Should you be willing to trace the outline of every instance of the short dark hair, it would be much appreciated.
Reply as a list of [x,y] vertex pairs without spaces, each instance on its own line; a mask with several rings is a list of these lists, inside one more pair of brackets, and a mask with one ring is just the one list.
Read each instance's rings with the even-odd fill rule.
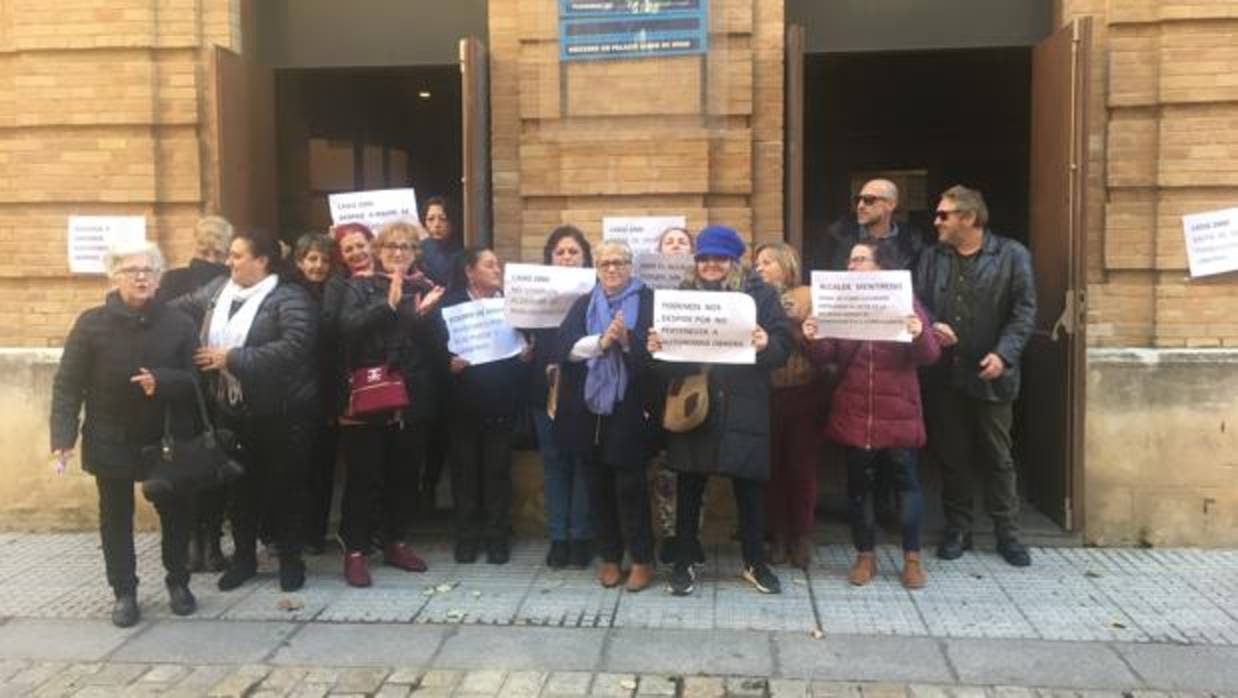
[[325,255],[334,263],[336,256],[336,244],[333,238],[325,234],[313,232],[308,232],[298,237],[293,248],[293,260],[297,262],[301,261],[311,252],[316,251]]
[[233,236],[233,241],[242,240],[246,242],[250,248],[250,254],[254,257],[264,257],[268,260],[266,272],[279,275],[283,281],[291,278],[280,242],[276,237],[262,230],[252,229],[235,232]]
[[452,208],[446,197],[439,195],[435,195],[426,199],[422,205],[421,214],[421,220],[424,221],[431,207],[437,206],[441,208],[449,221],[453,223],[456,222],[455,212]]
[[591,247],[582,231],[574,225],[567,224],[557,227],[550,233],[545,244],[543,252],[544,264],[551,264],[554,249],[562,239],[571,237],[581,247],[583,254],[583,266],[591,268],[593,264]]
[[454,258],[452,272],[449,288],[454,289],[463,289],[468,287],[467,270],[476,266],[482,255],[488,252],[493,253],[490,248],[482,246],[472,246],[462,249]]
[[874,263],[882,270],[897,270],[903,267],[901,256],[896,244],[866,235],[856,243],[870,249]]

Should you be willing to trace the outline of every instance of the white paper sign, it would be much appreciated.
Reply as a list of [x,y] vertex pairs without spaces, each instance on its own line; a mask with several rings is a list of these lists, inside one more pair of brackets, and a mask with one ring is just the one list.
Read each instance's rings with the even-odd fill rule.
[[420,223],[415,192],[413,188],[402,188],[333,194],[328,195],[329,205],[333,223],[337,225],[352,222],[365,223],[376,235],[382,226],[388,223],[402,220],[414,223]]
[[653,327],[658,332],[662,345],[662,350],[654,354],[654,358],[666,361],[732,364],[755,364],[755,349],[752,344],[753,333],[757,326],[755,302],[748,294],[734,292],[669,290],[657,290],[654,294],[654,310]]
[[1190,272],[1192,277],[1208,276],[1238,270],[1238,207],[1223,210],[1183,216],[1183,225]]
[[464,303],[442,309],[442,315],[449,332],[448,350],[475,366],[508,358],[520,353],[525,348],[525,342],[522,334],[507,324],[504,319],[505,298],[490,298]]
[[596,272],[591,268],[584,268],[510,263],[505,266],[504,273],[505,316],[508,326],[519,328],[541,328],[558,327],[566,316],[573,302],[592,289],[596,281]]
[[109,246],[116,244],[130,244],[139,243],[145,240],[146,221],[143,216],[75,216],[68,216],[67,236],[69,269],[71,273],[94,274],[102,274],[106,271],[103,265],[103,257]]
[[617,239],[627,243],[635,255],[648,252],[657,252],[657,240],[666,229],[674,227],[684,228],[686,224],[686,216],[612,217],[603,217],[603,240]]
[[654,253],[643,253],[634,256],[633,275],[639,278],[648,286],[656,290],[661,289],[677,289],[694,265],[694,256],[690,254],[666,255]]
[[811,275],[811,288],[813,312],[819,323],[818,336],[823,337],[864,340],[910,342],[912,338],[906,329],[907,317],[914,313],[912,284],[910,272],[906,270],[893,271],[849,272],[813,271]]

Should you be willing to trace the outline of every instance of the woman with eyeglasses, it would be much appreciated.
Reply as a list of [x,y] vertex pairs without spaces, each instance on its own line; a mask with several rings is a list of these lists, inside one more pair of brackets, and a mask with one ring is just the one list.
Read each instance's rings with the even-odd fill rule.
[[[668,463],[677,472],[676,558],[668,590],[674,595],[690,595],[695,589],[694,549],[699,546],[698,534],[702,498],[709,475],[726,476],[731,482],[738,512],[744,567],[740,576],[761,593],[780,594],[781,583],[766,563],[764,540],[763,484],[770,476],[770,373],[786,362],[792,345],[790,327],[776,291],[741,266],[745,245],[734,229],[715,224],[702,230],[697,239],[693,274],[680,288],[703,291],[743,293],[752,297],[757,309],[757,326],[751,342],[756,352],[754,365],[712,364],[708,373],[709,409],[703,424],[687,432],[667,434]],[[702,367],[694,363],[654,362],[666,379],[698,373]],[[663,347],[658,332],[650,330],[646,346],[652,355]]]
[[[50,418],[51,450],[61,472],[72,456],[78,436],[80,410],[85,404],[85,419],[82,428],[82,468],[95,477],[99,506],[99,524],[107,581],[116,596],[110,620],[120,628],[138,623],[140,612],[136,594],[138,583],[133,535],[134,485],[145,477],[140,456],[141,447],[158,442],[164,433],[165,413],[171,416],[174,436],[192,436],[198,429],[193,385],[196,378],[192,355],[197,346],[197,330],[190,319],[154,300],[165,261],[156,245],[144,242],[137,245],[112,247],[104,257],[104,266],[113,284],[102,305],[85,311],[77,319],[66,340],[53,385]],[[156,502],[162,530],[161,548],[171,609],[175,615],[191,615],[196,609],[196,601],[190,590],[186,560],[192,513],[190,498],[167,496]]]
[[367,369],[380,368],[399,374],[408,397],[408,406],[359,415],[347,409],[341,419],[343,448],[347,469],[340,529],[345,548],[344,575],[349,586],[368,587],[372,582],[367,563],[375,509],[379,511],[384,564],[411,572],[425,572],[427,564],[412,551],[405,540],[416,501],[418,480],[430,421],[436,414],[440,402],[434,378],[435,365],[444,361],[438,321],[433,313],[444,291],[414,270],[422,232],[417,224],[398,222],[385,225],[375,240],[379,260],[372,274],[349,279],[349,291],[339,321],[347,376]]
[[[844,371],[832,396],[825,436],[846,449],[849,524],[857,557],[847,576],[852,585],[866,586],[876,574],[874,509],[871,505],[877,471],[884,471],[899,499],[904,564],[900,579],[907,589],[919,589],[926,584],[920,556],[920,522],[923,505],[914,450],[926,442],[917,369],[937,362],[941,352],[932,331],[924,331],[929,323],[926,312],[917,299],[906,326],[911,342],[845,340],[820,338],[816,318],[808,317],[801,324],[808,358],[818,364],[833,362]],[[863,241],[852,248],[847,270],[854,272],[898,269],[900,261],[896,248],[873,241]]]

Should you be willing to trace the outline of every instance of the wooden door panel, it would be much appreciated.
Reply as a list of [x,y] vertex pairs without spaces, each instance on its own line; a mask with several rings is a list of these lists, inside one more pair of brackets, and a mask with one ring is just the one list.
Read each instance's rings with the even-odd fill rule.
[[803,26],[789,25],[786,30],[785,53],[784,115],[785,123],[784,224],[785,240],[794,247],[803,260],[804,182],[804,155],[803,151],[804,129],[804,45],[805,39]]
[[460,40],[460,62],[462,85],[462,116],[463,150],[462,154],[463,230],[464,245],[493,245],[493,231],[490,166],[489,80],[488,55],[485,44],[476,38],[467,37]]
[[218,145],[218,211],[240,230],[260,228],[278,234],[276,185],[275,90],[273,70],[225,48],[214,47],[213,68],[215,79],[217,141]]

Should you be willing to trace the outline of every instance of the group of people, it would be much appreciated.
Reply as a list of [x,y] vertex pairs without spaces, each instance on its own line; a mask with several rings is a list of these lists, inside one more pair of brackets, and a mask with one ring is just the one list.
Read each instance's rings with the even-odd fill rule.
[[[896,499],[902,528],[904,586],[922,587],[918,450],[928,442],[942,462],[948,527],[937,555],[951,560],[971,546],[972,468],[983,469],[1000,553],[1014,566],[1031,562],[1017,535],[1018,502],[1010,444],[1011,403],[1018,392],[1020,354],[1031,332],[1035,298],[1027,249],[990,231],[981,194],[961,186],[945,191],[937,209],[938,244],[929,246],[892,222],[898,191],[890,181],[873,180],[856,197],[856,226],[832,231],[837,271],[911,269],[917,300],[906,325],[911,342],[854,341],[822,337],[794,247],[781,243],[759,245],[745,266],[747,246],[732,227],[670,228],[658,239],[658,253],[694,256],[680,289],[749,295],[757,308],[751,364],[695,364],[661,360],[662,340],[654,324],[654,291],[633,273],[633,251],[622,241],[593,244],[574,225],[559,226],[545,240],[544,264],[594,268],[597,284],[574,302],[559,327],[524,331],[524,350],[508,358],[474,365],[452,352],[444,308],[503,295],[502,262],[493,250],[457,244],[447,201],[426,201],[421,224],[396,221],[375,232],[356,222],[301,236],[287,255],[275,238],[210,217],[197,224],[195,258],[187,268],[167,272],[159,247],[149,243],[110,249],[103,262],[114,284],[103,305],[83,312],[68,335],[52,394],[51,449],[63,465],[82,436],[82,467],[96,477],[106,577],[116,596],[112,621],[123,627],[139,621],[133,537],[134,483],[145,479],[139,452],[168,433],[191,436],[203,427],[193,397],[200,385],[215,425],[235,434],[244,475],[234,484],[157,499],[170,608],[179,615],[194,613],[190,571],[219,571],[218,587],[232,590],[257,575],[257,544],[266,539],[278,554],[280,589],[297,590],[305,583],[304,552],[321,553],[326,546],[337,456],[345,471],[339,531],[347,584],[370,587],[369,561],[380,550],[383,563],[414,573],[427,568],[408,542],[411,518],[432,496],[445,461],[450,472],[457,563],[505,564],[510,556],[513,438],[525,414],[534,425],[543,462],[548,566],[587,568],[596,555],[598,583],[638,593],[654,582],[655,538],[660,537],[672,595],[692,594],[703,553],[700,537],[708,478],[727,477],[735,500],[745,580],[763,594],[781,591],[772,564],[811,564],[817,467],[824,438],[845,447],[849,520],[857,555],[847,579],[862,586],[876,575],[874,508],[884,497]],[[357,384],[362,374],[401,383],[408,399],[391,409],[360,411]],[[696,384],[704,416],[688,428],[663,423],[668,396]],[[226,513],[235,547],[229,559],[219,545]]]

